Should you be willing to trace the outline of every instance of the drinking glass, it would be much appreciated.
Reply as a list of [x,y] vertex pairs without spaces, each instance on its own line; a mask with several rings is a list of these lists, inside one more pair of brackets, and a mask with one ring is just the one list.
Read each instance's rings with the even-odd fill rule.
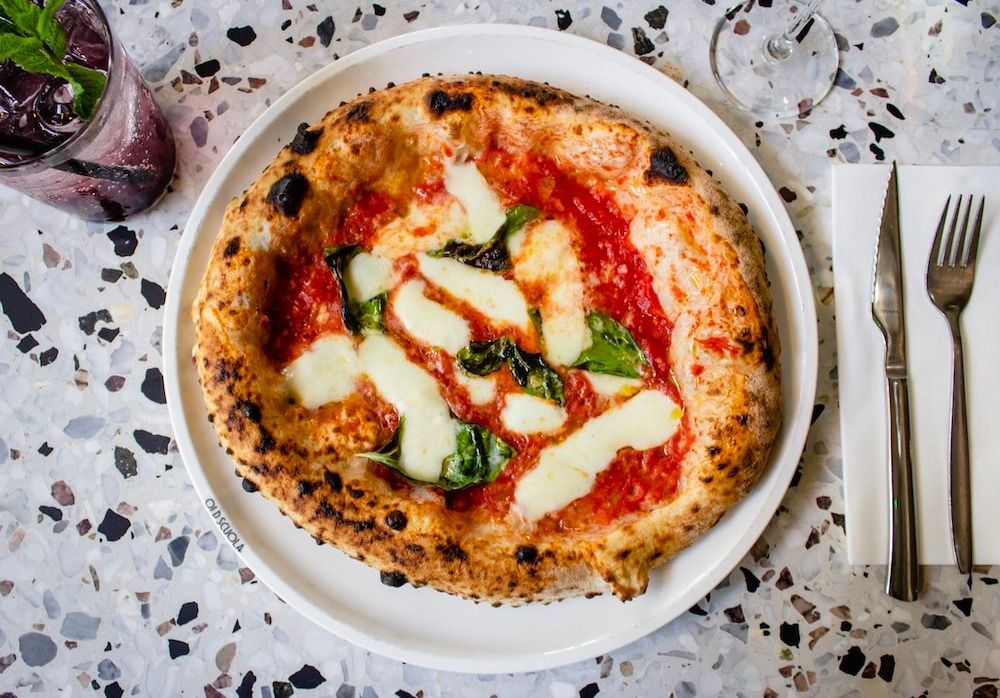
[[0,183],[88,220],[117,221],[151,206],[161,197],[172,177],[175,165],[175,146],[170,127],[135,67],[112,32],[105,16],[96,0],[67,0],[56,16],[67,37],[66,59],[106,73],[107,81],[91,120],[82,122],[71,109],[72,94],[65,82],[58,78],[26,72],[10,62],[0,63]]
[[821,0],[811,0],[806,4],[783,0],[772,3],[748,0],[728,10],[716,26],[710,43],[710,59],[713,75],[727,97],[743,109],[765,118],[783,118],[806,114],[827,94],[834,83],[839,63],[839,54],[834,34],[827,21],[816,12]]

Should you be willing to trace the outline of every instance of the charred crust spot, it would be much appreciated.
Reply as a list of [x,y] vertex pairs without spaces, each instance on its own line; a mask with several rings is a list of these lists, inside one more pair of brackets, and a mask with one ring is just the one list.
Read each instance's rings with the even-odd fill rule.
[[691,506],[690,511],[692,514],[696,514],[700,512],[701,508],[700,504],[696,503]]
[[344,523],[348,524],[353,528],[355,532],[359,533],[373,529],[375,526],[374,520],[370,519],[364,520],[353,520],[343,519]]
[[674,153],[669,147],[661,146],[654,151],[651,156],[649,169],[644,173],[647,181],[658,179],[679,185],[685,185],[688,181],[688,174],[685,168],[678,162]]
[[745,307],[741,305],[737,305],[734,310],[737,315],[741,317],[745,317],[747,313]]
[[405,546],[406,551],[414,555],[422,555],[425,553],[425,549],[421,545],[414,543],[410,543]]
[[710,208],[710,213],[714,216],[718,216],[720,212],[720,208],[716,205],[712,205]]
[[348,485],[347,491],[350,496],[355,499],[359,499],[363,497],[365,493],[364,490],[359,489],[349,486]]
[[338,473],[328,470],[324,472],[324,479],[328,486],[335,492],[341,492],[343,485],[341,477]]
[[762,359],[768,372],[775,367],[776,361],[774,350],[765,338],[762,348]]
[[465,562],[467,559],[467,554],[459,545],[452,543],[450,544],[437,546],[437,550],[446,562]]
[[735,477],[739,474],[740,470],[740,466],[735,466],[727,473],[727,477],[731,479]]
[[272,184],[266,198],[267,203],[284,215],[291,217],[298,215],[302,202],[309,189],[309,183],[305,176],[297,172],[292,172],[282,177]]
[[717,470],[722,471],[726,470],[729,466],[729,462],[721,462],[716,465]]
[[708,447],[707,451],[709,456],[712,457],[717,456],[721,452],[721,448],[713,445]]
[[515,85],[499,80],[494,80],[491,85],[498,90],[507,94],[522,97],[533,101],[540,106],[545,106],[553,102],[562,101],[565,99],[562,95],[554,90],[537,85]]
[[245,209],[249,202],[249,198],[245,195],[244,197],[241,201],[239,206],[239,210],[242,211]]
[[625,560],[631,555],[632,551],[631,549],[624,549],[617,552],[616,555],[617,559],[621,560]]
[[300,123],[297,128],[297,131],[289,146],[292,151],[298,154],[307,154],[313,151],[322,133],[322,127],[315,130],[309,130],[309,125],[306,123]]
[[532,545],[523,545],[518,547],[515,553],[515,557],[518,563],[525,564],[532,564],[536,562],[538,558],[538,551],[536,547]]
[[747,414],[743,414],[736,417],[737,423],[742,426],[746,426],[749,420],[749,416]]
[[714,479],[714,476],[708,475],[710,476],[705,476],[701,478],[700,479],[702,483],[707,484],[711,483]]
[[315,481],[299,480],[297,488],[299,496],[308,496],[317,489],[320,483]]
[[247,478],[243,478],[241,483],[244,491],[249,493],[253,493],[258,491],[258,486],[252,481]]
[[434,115],[439,117],[450,111],[470,111],[472,107],[473,97],[472,93],[456,93],[450,94],[442,90],[432,90],[427,97],[427,104],[429,109]]
[[250,401],[244,400],[238,400],[236,404],[236,408],[241,415],[248,420],[254,423],[260,423],[262,417],[260,409],[258,405]]
[[380,579],[381,583],[387,586],[396,588],[402,586],[407,582],[407,578],[402,572],[396,571],[380,571]]
[[316,512],[317,516],[324,518],[333,518],[336,513],[332,506],[325,498],[317,507]]
[[262,455],[269,452],[275,448],[276,442],[272,435],[266,429],[262,428],[260,430],[261,436],[255,450]]
[[359,123],[363,123],[369,121],[371,104],[369,101],[363,101],[353,106],[347,113],[346,117],[348,121]]
[[226,258],[230,258],[238,252],[240,248],[240,239],[238,236],[230,239],[223,250],[223,256]]
[[398,510],[393,510],[386,515],[385,519],[385,523],[387,527],[395,531],[401,531],[405,529],[408,523],[406,515],[402,512]]

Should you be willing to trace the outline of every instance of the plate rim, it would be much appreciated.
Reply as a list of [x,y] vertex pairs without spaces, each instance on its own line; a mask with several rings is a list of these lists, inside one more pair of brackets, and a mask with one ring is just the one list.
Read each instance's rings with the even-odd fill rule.
[[[738,160],[761,197],[776,232],[786,245],[781,256],[790,273],[788,284],[798,295],[787,299],[788,335],[804,340],[794,361],[803,369],[797,377],[797,393],[789,396],[800,410],[814,403],[818,366],[818,336],[814,295],[806,262],[789,217],[771,181],[739,137],[707,105],[663,73],[622,52],[582,36],[530,26],[486,23],[447,25],[399,35],[365,46],[319,69],[292,86],[250,124],[222,158],[207,181],[188,218],[171,269],[165,308],[163,344],[165,385],[170,418],[179,451],[193,485],[208,513],[213,513],[206,503],[215,494],[203,469],[187,424],[181,385],[181,353],[176,341],[184,308],[180,307],[183,280],[187,275],[191,255],[233,165],[256,144],[258,136],[289,107],[312,91],[351,67],[403,47],[460,36],[483,35],[550,41],[576,47],[646,76],[662,88],[683,96],[685,106],[715,134]],[[614,633],[530,657],[498,658],[444,657],[440,654],[402,646],[335,618],[290,584],[251,548],[236,553],[270,589],[303,616],[348,642],[390,658],[434,669],[470,673],[508,673],[549,669],[612,651],[640,638],[673,621],[687,608],[727,577],[768,525],[786,493],[808,435],[809,422],[796,412],[793,421],[782,425],[783,438],[797,457],[786,456],[793,464],[777,463],[773,451],[767,469],[784,468],[737,544],[729,547],[703,579],[692,585],[670,606],[682,606],[681,610],[664,618],[652,613],[643,623],[623,626]],[[244,178],[252,182],[260,173],[251,173]]]

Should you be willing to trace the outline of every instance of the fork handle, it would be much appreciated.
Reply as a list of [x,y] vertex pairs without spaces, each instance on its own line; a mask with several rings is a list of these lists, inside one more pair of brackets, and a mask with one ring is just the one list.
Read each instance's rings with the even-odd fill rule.
[[886,583],[886,593],[895,598],[906,601],[915,601],[919,592],[920,582],[916,537],[916,521],[914,503],[912,466],[910,454],[910,433],[908,387],[906,377],[890,377],[888,383],[890,442],[890,519],[889,566]]
[[947,313],[953,339],[953,377],[950,446],[950,477],[949,500],[954,551],[960,573],[967,576],[972,570],[972,535],[970,467],[967,418],[963,343],[958,312]]

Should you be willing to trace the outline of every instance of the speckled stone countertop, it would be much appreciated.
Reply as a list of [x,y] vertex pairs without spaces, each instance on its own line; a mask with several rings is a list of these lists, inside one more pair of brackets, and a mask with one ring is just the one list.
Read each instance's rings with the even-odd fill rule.
[[[1000,5],[976,1],[829,0],[823,8],[840,40],[842,69],[833,93],[806,118],[761,124],[724,103],[710,76],[707,57],[709,31],[723,9],[721,0],[610,3],[526,1],[351,3],[296,0],[117,0],[103,3],[119,36],[152,86],[176,133],[181,161],[173,190],[154,210],[119,225],[86,224],[6,190],[0,191],[0,676],[0,695],[162,695],[249,696],[326,695],[344,698],[386,696],[804,695],[948,695],[996,697],[1000,683],[1000,602],[996,569],[977,568],[970,585],[952,568],[928,568],[923,596],[914,604],[895,603],[882,593],[882,571],[846,566],[838,413],[830,207],[830,164],[895,159],[907,164],[1000,164]],[[423,28],[465,22],[524,23],[577,33],[639,56],[678,81],[722,116],[753,152],[781,194],[799,233],[815,289],[819,318],[820,364],[812,428],[798,472],[775,518],[756,545],[718,588],[666,627],[608,655],[538,674],[480,676],[434,672],[367,653],[318,628],[271,593],[225,544],[186,476],[168,422],[161,370],[163,304],[174,251],[198,193],[228,147],[269,104],[313,70],[374,41]]]

